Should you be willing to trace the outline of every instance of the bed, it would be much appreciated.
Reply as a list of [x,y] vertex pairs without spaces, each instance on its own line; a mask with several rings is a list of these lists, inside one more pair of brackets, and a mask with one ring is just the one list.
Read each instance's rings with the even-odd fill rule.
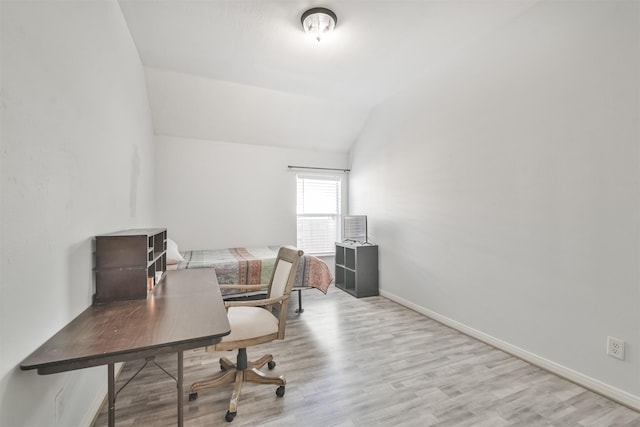
[[[215,270],[219,284],[243,284],[248,285],[265,284],[269,282],[280,246],[248,247],[196,250],[180,252],[181,258],[169,268],[176,269],[211,268]],[[301,290],[316,288],[326,294],[328,288],[333,280],[331,272],[326,263],[317,257],[304,254],[298,267],[293,290],[298,292],[298,302],[299,306],[296,312],[303,312]],[[224,290],[223,297],[227,299],[245,295],[247,294],[238,295],[238,291]]]

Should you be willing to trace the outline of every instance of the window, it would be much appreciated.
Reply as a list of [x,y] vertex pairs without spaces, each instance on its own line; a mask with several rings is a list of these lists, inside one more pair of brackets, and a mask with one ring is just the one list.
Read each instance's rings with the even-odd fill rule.
[[309,254],[332,254],[335,249],[334,245],[338,238],[341,201],[341,176],[297,175],[297,246]]

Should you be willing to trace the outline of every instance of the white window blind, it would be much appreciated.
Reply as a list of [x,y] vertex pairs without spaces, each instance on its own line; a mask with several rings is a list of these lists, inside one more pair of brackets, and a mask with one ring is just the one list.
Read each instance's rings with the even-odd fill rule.
[[341,198],[341,176],[297,175],[297,246],[309,254],[326,254],[333,253],[335,249],[334,245],[338,238]]

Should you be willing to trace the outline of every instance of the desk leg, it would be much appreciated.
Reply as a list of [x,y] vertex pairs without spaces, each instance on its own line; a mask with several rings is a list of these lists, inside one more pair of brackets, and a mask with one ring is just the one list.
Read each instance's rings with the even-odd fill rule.
[[108,427],[115,427],[115,372],[113,363],[109,363],[108,366]]
[[177,395],[178,405],[178,427],[183,427],[183,351],[179,351],[178,354],[177,384],[177,388],[178,388],[177,392],[178,396]]

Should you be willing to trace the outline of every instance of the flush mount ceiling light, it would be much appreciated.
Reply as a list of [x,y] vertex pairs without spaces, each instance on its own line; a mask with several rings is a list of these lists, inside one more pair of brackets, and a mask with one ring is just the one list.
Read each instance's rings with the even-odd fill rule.
[[324,36],[333,31],[337,21],[336,13],[326,8],[319,7],[306,10],[301,17],[301,22],[304,29],[307,34],[312,36],[319,42]]

